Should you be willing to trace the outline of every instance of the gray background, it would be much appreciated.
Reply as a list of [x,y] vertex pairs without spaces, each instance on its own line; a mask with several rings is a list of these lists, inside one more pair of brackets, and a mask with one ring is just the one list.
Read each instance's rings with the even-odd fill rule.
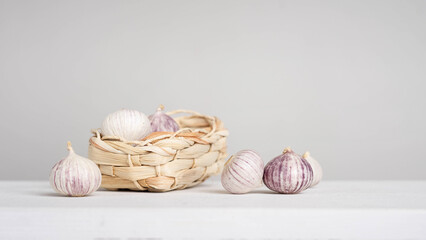
[[106,114],[124,107],[138,109],[150,115],[161,102],[168,109],[186,108],[221,117],[230,131],[229,153],[247,148],[257,150],[267,162],[289,145],[300,154],[307,150],[322,163],[326,179],[426,179],[426,113],[425,81],[426,73],[426,1],[123,1],[0,1],[0,54],[1,158],[0,179],[47,179],[52,165],[66,155],[66,141],[71,140],[77,153],[86,156],[90,129],[98,128]]

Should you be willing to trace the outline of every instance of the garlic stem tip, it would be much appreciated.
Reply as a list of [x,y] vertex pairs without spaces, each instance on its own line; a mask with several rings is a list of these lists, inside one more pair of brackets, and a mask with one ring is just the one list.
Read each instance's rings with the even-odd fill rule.
[[310,152],[308,151],[306,152],[302,155],[302,158],[306,159],[306,158],[310,156]]
[[68,151],[72,151],[73,149],[72,150],[72,145],[70,141],[67,142],[67,147]]
[[165,108],[163,104],[160,104],[157,110],[160,111],[164,110],[164,108]]
[[290,147],[286,147],[283,151],[283,154],[289,152],[293,151],[292,150]]
[[225,167],[228,163],[229,165],[229,163],[234,157],[234,155],[232,155],[226,162],[224,165]]

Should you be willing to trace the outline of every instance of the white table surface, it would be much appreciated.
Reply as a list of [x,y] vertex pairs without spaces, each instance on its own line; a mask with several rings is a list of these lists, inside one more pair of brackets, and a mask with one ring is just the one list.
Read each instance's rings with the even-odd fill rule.
[[263,187],[249,194],[239,195],[227,194],[217,180],[209,180],[193,188],[165,193],[158,193],[123,191],[97,191],[92,196],[78,198],[64,197],[56,194],[45,181],[34,182],[22,181],[0,181],[0,239],[184,239],[366,239],[426,239],[426,181],[325,181],[301,194],[287,195],[274,193]]

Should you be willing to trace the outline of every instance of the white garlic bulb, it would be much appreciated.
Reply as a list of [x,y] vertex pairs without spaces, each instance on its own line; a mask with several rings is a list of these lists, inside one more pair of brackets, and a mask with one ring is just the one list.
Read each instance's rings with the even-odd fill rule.
[[246,193],[257,187],[261,186],[263,173],[264,163],[261,157],[255,152],[251,150],[241,150],[228,161],[225,166],[221,176],[221,181],[223,186],[228,192],[237,194]]
[[70,196],[77,196],[75,197],[84,196],[90,194],[95,191],[100,187],[101,181],[101,173],[97,165],[92,161],[76,154],[73,150],[69,141],[68,144],[68,149],[69,153],[67,157],[55,164],[51,171],[50,178],[50,183],[53,189],[58,192],[65,195]]
[[307,152],[301,157],[308,161],[312,168],[313,172],[313,180],[310,186],[311,187],[316,185],[322,180],[323,174],[322,168],[318,161],[312,157],[311,156],[309,152]]
[[102,125],[102,134],[105,136],[115,136],[131,141],[135,141],[140,140],[151,133],[151,127],[150,122],[146,115],[136,110],[123,109],[110,114],[109,114],[104,121]]

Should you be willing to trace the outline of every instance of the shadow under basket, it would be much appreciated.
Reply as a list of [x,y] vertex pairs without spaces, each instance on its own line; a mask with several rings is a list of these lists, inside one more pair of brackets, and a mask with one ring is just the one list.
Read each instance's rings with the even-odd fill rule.
[[172,115],[182,113],[191,114],[174,118],[181,128],[176,132],[154,132],[140,141],[129,141],[113,136],[104,136],[97,130],[92,130],[94,135],[89,142],[89,158],[98,165],[102,174],[102,187],[109,190],[130,189],[130,190],[163,192],[178,189],[182,189],[197,185],[213,175],[219,174],[222,170],[227,155],[226,150],[226,139],[229,133],[218,118],[204,115],[193,111],[185,110],[178,110],[166,113]]

